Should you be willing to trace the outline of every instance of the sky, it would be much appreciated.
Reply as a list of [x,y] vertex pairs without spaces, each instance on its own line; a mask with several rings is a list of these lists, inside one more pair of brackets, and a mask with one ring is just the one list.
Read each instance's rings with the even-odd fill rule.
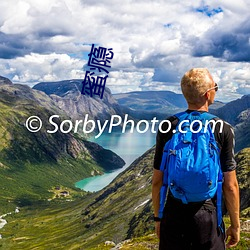
[[204,67],[208,69],[219,86],[217,100],[228,102],[250,92],[250,0],[216,0],[204,1],[194,0],[188,1],[164,0],[98,0],[9,0],[0,2],[0,75],[7,77],[15,83],[25,84],[32,86],[39,82],[46,81],[58,81],[68,79],[84,79],[88,57],[92,44],[113,49],[114,54],[106,83],[113,93],[136,91],[161,90],[170,90],[180,94],[180,80],[184,73],[193,67]]

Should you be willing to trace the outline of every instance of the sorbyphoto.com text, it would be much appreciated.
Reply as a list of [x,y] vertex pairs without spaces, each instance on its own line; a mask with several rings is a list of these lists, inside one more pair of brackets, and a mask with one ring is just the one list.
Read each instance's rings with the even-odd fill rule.
[[[153,133],[157,133],[158,129],[162,133],[168,133],[172,128],[172,123],[168,120],[159,120],[155,117],[150,120],[140,120],[137,122],[133,121],[135,120],[129,119],[129,114],[125,114],[123,118],[119,115],[112,115],[110,119],[104,121],[89,119],[89,115],[87,113],[83,119],[72,121],[68,119],[62,121],[58,124],[59,115],[51,115],[46,122],[47,122],[54,128],[50,129],[47,129],[46,132],[51,134],[55,133],[59,131],[63,133],[81,133],[88,134],[96,132],[95,138],[99,137],[105,132],[112,133],[113,129],[121,129],[121,133],[129,132],[132,133],[136,130],[137,132],[142,134],[147,132],[149,130]],[[204,124],[199,120],[194,120],[189,124],[191,132],[195,133],[199,133],[204,125],[204,131],[206,132],[209,125],[214,133],[216,124],[219,123],[220,125],[219,133],[222,133],[223,127],[223,120],[207,120]],[[37,116],[30,116],[26,121],[25,125],[27,129],[31,132],[37,132],[41,129],[43,125],[43,121]],[[179,123],[177,128],[172,130],[174,134],[178,131],[182,133],[186,133],[185,128],[185,123],[188,123],[188,120],[184,120]]]

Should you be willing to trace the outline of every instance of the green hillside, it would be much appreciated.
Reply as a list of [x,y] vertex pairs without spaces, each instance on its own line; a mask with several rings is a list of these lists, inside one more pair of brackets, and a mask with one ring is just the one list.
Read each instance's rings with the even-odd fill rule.
[[[53,126],[48,123],[48,118],[53,114],[59,114],[61,119],[57,120],[58,125],[67,116],[55,106],[52,100],[45,94],[39,91],[33,90],[26,86],[22,85],[0,84],[0,181],[1,185],[0,208],[0,215],[13,209],[17,206],[30,205],[47,199],[53,197],[54,193],[49,190],[56,186],[62,186],[77,190],[74,187],[74,183],[93,174],[100,174],[113,168],[121,167],[125,164],[123,160],[109,150],[104,149],[98,145],[85,141],[84,136],[80,135],[75,136],[59,132],[52,134],[46,132],[47,129],[53,130]],[[26,119],[33,115],[38,115],[43,122],[43,127],[38,133],[31,133],[25,126]],[[101,155],[99,157],[96,151]]]
[[[135,161],[125,173],[121,174],[105,189],[96,193],[86,194],[81,198],[74,198],[74,201],[67,201],[64,199],[55,199],[50,202],[45,202],[39,205],[35,205],[21,208],[20,213],[7,216],[8,223],[0,232],[3,238],[1,242],[4,249],[76,249],[88,249],[101,243],[107,240],[111,240],[117,243],[132,235],[141,234],[153,230],[153,224],[151,220],[151,202],[150,198],[151,194],[151,188],[150,184],[151,180],[151,163],[154,149],[151,150]],[[134,220],[137,220],[137,216],[143,216],[145,207],[148,207],[145,217],[147,218],[147,227],[140,230],[134,228],[130,233],[130,224],[132,225]],[[148,204],[141,205],[148,200]]]
[[240,188],[240,192],[241,202],[240,201],[241,206],[241,210],[245,211],[244,212],[244,215],[250,217],[250,148],[246,148],[242,150],[236,155],[237,169],[237,176]]

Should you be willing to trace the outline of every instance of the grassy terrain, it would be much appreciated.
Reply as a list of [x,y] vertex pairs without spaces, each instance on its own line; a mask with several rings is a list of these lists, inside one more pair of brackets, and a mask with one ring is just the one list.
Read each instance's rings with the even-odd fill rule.
[[[119,244],[119,249],[122,250],[158,250],[158,245],[159,243],[157,238],[155,234],[148,234],[148,235],[131,239],[132,240],[127,240]],[[242,232],[241,235],[241,239],[237,246],[233,248],[230,249],[234,250],[248,250],[250,247],[250,240],[249,242],[250,233]],[[105,242],[95,247],[90,249],[91,250],[111,250],[112,248],[111,246],[105,245]],[[228,220],[228,219],[229,218],[225,219]]]
[[[84,198],[78,199],[74,201],[68,202],[64,199],[59,200],[44,204],[37,206],[28,207],[21,209],[20,213],[7,216],[8,224],[2,229],[0,231],[3,237],[0,242],[0,249],[33,250],[51,249],[52,250],[66,250],[81,249],[100,250],[111,249],[111,246],[105,246],[105,240],[96,244],[92,241],[92,246],[87,247],[85,244],[86,242],[85,229],[80,216],[83,204],[90,201],[92,195],[88,195]],[[158,249],[158,240],[151,230],[151,234],[130,239],[119,243],[120,250],[141,250]],[[236,250],[245,250],[250,248],[250,231],[241,231],[241,240],[237,247],[232,248]],[[229,223],[229,218],[227,216],[225,220],[227,227]],[[96,234],[101,233],[96,230]]]
[[79,249],[82,245],[84,241],[83,238],[83,226],[81,223],[81,211],[83,200],[70,201],[66,201],[66,199],[60,199],[38,205],[34,205],[30,207],[25,207],[20,209],[20,213],[9,215],[5,218],[8,222],[3,229],[0,230],[3,238],[0,242],[0,248],[5,249],[27,250],[32,249]]
[[54,186],[64,186],[75,190],[74,183],[79,180],[89,176],[89,174],[95,166],[94,164],[90,162],[72,161],[72,159],[65,159],[59,164],[55,162],[38,164],[37,165],[25,164],[22,170],[10,170],[8,171],[0,169],[1,195],[0,200],[0,213],[2,214],[14,209],[15,206],[19,206],[32,205],[43,200],[53,197],[53,193],[48,191]]

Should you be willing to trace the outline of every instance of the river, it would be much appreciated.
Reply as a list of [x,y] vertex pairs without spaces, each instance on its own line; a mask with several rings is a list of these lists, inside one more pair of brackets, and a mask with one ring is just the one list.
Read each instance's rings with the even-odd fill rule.
[[155,140],[156,134],[149,130],[145,133],[139,133],[135,130],[132,134],[128,131],[124,133],[114,131],[110,134],[106,133],[102,135],[98,138],[90,138],[90,141],[97,143],[103,147],[111,150],[117,154],[122,158],[123,158],[126,163],[124,167],[120,169],[114,171],[110,173],[106,173],[100,176],[96,176],[84,179],[76,183],[75,186],[86,191],[94,192],[100,190],[109,184],[116,176],[127,168],[132,162],[155,144]]

